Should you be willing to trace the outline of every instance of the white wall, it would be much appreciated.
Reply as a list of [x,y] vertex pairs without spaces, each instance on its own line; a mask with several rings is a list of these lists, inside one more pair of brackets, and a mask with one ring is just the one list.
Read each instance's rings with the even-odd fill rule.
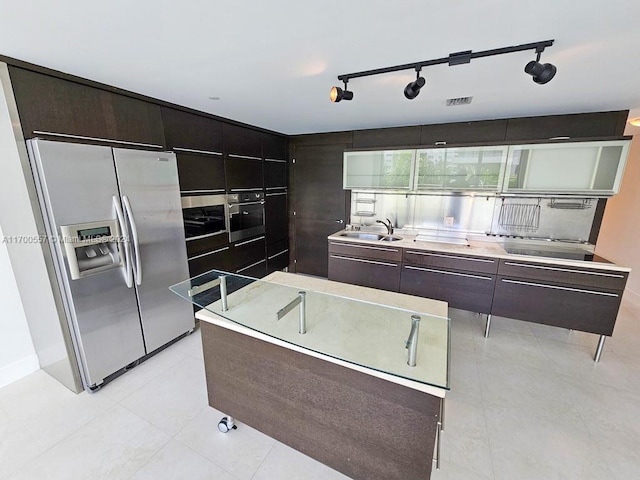
[[[6,244],[3,241],[0,245],[0,304],[2,311],[0,318],[0,388],[38,369],[39,365],[37,356],[32,342],[20,296],[11,266]],[[0,238],[5,238],[0,227]]]
[[597,253],[620,265],[632,268],[625,295],[628,300],[640,304],[640,248],[637,243],[640,236],[640,222],[638,214],[640,210],[640,140],[640,128],[628,125],[625,134],[634,136],[623,178],[620,193],[608,200],[596,248]]

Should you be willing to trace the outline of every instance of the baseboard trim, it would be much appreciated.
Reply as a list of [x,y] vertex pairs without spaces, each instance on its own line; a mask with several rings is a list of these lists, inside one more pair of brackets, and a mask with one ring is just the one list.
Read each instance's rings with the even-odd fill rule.
[[40,367],[37,355],[34,354],[0,368],[0,388],[10,384],[40,369]]

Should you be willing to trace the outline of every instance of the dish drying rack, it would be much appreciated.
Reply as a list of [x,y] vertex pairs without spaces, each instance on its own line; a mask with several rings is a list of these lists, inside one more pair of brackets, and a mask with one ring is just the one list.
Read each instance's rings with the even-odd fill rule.
[[541,199],[538,199],[537,203],[507,203],[503,197],[498,219],[498,225],[505,229],[530,232],[538,231],[540,223]]
[[355,200],[356,211],[352,214],[355,216],[366,217],[376,217],[375,205],[376,201],[374,193],[372,197],[357,197]]

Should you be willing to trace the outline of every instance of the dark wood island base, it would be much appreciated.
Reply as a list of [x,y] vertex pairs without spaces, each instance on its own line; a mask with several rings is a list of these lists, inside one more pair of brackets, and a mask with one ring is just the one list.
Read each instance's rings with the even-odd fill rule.
[[428,480],[431,475],[442,398],[350,368],[206,322],[201,324],[209,405],[356,480]]

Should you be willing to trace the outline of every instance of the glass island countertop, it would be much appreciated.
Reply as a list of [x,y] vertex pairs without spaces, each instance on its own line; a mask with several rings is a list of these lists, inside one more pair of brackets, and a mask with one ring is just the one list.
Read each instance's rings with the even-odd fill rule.
[[[269,279],[276,275],[304,282],[304,277],[279,272],[262,280],[221,271],[214,270],[169,287],[173,292],[219,318],[290,345],[356,366],[442,389],[449,390],[450,334],[450,320],[446,317],[320,291],[276,282]],[[401,301],[410,297],[395,293],[401,304],[415,306],[415,302]],[[378,291],[362,287],[355,287],[361,291],[368,291],[369,295]],[[325,280],[326,284],[341,285]],[[314,279],[316,285],[324,280]],[[343,285],[353,291],[352,285]]]

